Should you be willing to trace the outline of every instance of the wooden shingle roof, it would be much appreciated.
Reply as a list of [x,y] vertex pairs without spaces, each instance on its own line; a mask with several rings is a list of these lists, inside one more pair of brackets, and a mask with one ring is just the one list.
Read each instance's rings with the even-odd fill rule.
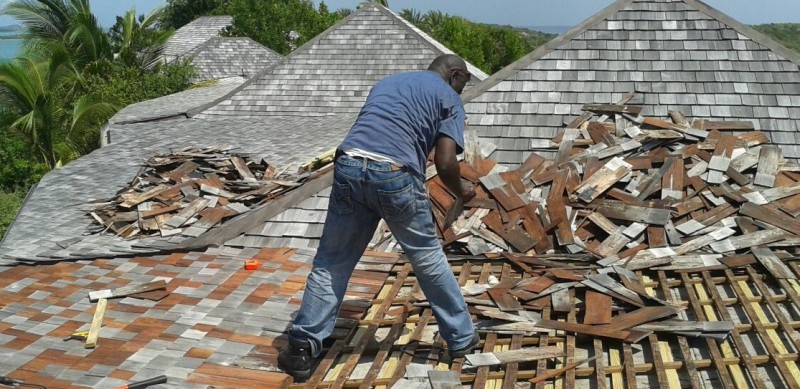
[[198,18],[177,30],[167,43],[162,54],[167,62],[171,61],[179,57],[185,56],[212,38],[219,36],[220,31],[232,25],[233,20],[233,16],[204,16]]
[[[370,4],[362,7],[339,23],[297,49],[282,61],[266,70],[246,83],[226,100],[202,114],[210,116],[246,116],[347,113],[358,113],[371,87],[383,77],[397,72],[424,69],[439,55],[452,52],[391,11],[377,4]],[[488,76],[476,67],[467,65],[477,80],[483,80]]]
[[195,81],[224,79],[234,77],[250,78],[281,59],[281,55],[247,37],[215,37],[210,39],[191,53],[193,64],[196,70],[194,77]]
[[612,103],[630,91],[638,92],[630,104],[641,105],[643,115],[666,116],[668,111],[677,110],[693,117],[717,120],[753,120],[757,130],[763,130],[782,148],[784,157],[800,158],[797,130],[800,121],[800,56],[762,34],[698,0],[619,0],[574,28],[502,70],[464,94],[470,125],[481,137],[499,146],[494,157],[500,162],[513,165],[522,162],[539,140],[550,139],[588,103]]

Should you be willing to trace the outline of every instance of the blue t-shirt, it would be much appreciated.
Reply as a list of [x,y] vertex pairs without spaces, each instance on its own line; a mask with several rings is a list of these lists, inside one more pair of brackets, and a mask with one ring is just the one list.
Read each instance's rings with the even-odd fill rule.
[[396,74],[383,79],[373,87],[355,123],[339,148],[345,150],[356,148],[383,155],[406,166],[410,172],[424,180],[427,157],[433,148],[439,136],[447,136],[456,141],[458,154],[463,152],[465,116],[463,104],[459,95],[437,73],[430,71],[416,71]]

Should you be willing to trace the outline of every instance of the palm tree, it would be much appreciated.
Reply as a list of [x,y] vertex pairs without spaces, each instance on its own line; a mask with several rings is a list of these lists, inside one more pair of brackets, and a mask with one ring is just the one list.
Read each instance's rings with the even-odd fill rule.
[[401,9],[400,16],[407,21],[415,25],[416,26],[420,26],[424,20],[420,12],[414,9]]
[[108,36],[91,11],[89,0],[12,0],[5,6],[4,13],[14,17],[22,23],[25,31],[24,36],[29,44],[30,51],[45,57],[60,46],[71,56],[70,60],[75,64],[74,69],[81,69],[94,62],[104,60],[113,60],[113,55],[109,41]]
[[116,38],[113,44],[115,48],[114,59],[127,66],[136,66],[143,69],[149,69],[158,61],[166,43],[174,32],[162,30],[155,28],[164,15],[165,8],[160,7],[155,9],[146,15],[141,15],[137,21],[135,9],[128,10],[125,15],[117,18],[117,23],[111,30],[112,38]]
[[51,169],[59,165],[61,161],[72,159],[86,152],[83,148],[83,143],[77,140],[84,139],[97,121],[110,117],[117,110],[112,105],[94,100],[84,96],[78,97],[70,109],[59,93],[60,89],[73,74],[65,65],[69,61],[65,53],[56,53],[48,61],[41,61],[25,56],[19,57],[11,62],[0,63],[0,102],[3,112],[0,118],[2,127],[24,136],[43,162]]

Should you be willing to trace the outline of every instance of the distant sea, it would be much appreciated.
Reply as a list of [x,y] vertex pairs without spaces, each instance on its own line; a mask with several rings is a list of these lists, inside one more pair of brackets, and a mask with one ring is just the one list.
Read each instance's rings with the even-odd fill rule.
[[21,49],[23,40],[17,39],[14,37],[18,36],[18,32],[10,32],[0,31],[0,60],[7,60],[15,58],[19,53]]

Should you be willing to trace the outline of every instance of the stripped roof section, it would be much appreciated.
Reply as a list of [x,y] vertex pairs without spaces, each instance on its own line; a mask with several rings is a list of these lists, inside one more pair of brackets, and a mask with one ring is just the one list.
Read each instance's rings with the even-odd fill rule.
[[177,30],[174,35],[170,38],[165,46],[162,56],[169,62],[174,60],[179,57],[185,56],[212,38],[219,36],[220,31],[232,25],[233,20],[233,16],[202,16]]
[[551,138],[588,103],[612,103],[631,91],[639,92],[630,103],[643,106],[642,115],[666,116],[668,111],[681,111],[689,117],[719,120],[753,120],[756,128],[768,132],[773,142],[780,145],[786,158],[800,158],[800,149],[797,129],[800,122],[800,56],[747,26],[697,0],[619,0],[566,33],[505,68],[471,90],[463,93],[471,126],[481,137],[499,146],[494,156],[499,162],[511,165],[520,164],[530,151]]
[[[208,116],[314,115],[344,112],[358,113],[371,87],[383,77],[397,72],[424,69],[439,55],[451,52],[389,10],[377,4],[370,4],[362,7],[339,23],[297,49],[285,59],[245,84],[225,101],[202,113]],[[467,66],[478,80],[486,79],[486,74],[472,65]]]
[[247,37],[213,37],[192,52],[192,62],[197,70],[193,80],[195,82],[212,79],[224,79],[232,77],[250,78],[281,59],[281,55]]

